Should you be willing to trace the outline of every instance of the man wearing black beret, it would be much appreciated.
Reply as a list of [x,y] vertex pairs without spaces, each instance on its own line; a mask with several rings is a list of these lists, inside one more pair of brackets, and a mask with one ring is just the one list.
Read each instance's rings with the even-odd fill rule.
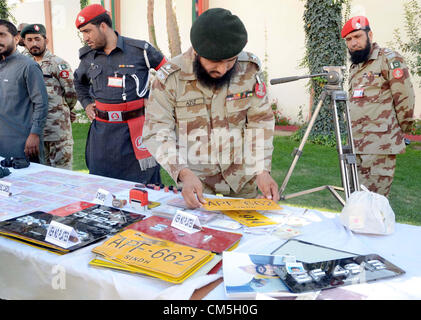
[[274,117],[267,96],[259,59],[254,55],[243,50],[247,42],[247,32],[241,20],[229,11],[221,8],[208,9],[198,18],[191,28],[190,36],[192,47],[186,52],[172,59],[159,70],[152,84],[151,95],[146,107],[144,134],[144,142],[149,151],[166,170],[175,181],[183,186],[182,196],[190,208],[200,207],[204,202],[203,193],[245,198],[256,198],[260,189],[262,197],[279,201],[278,186],[270,175],[273,146]]
[[48,41],[46,29],[44,25],[40,24],[29,24],[24,27],[21,32],[21,36],[28,51],[27,55],[36,61],[40,66],[43,72],[44,80],[49,97],[48,102],[49,108],[46,123],[44,129],[44,153],[45,159],[44,164],[49,166],[72,170],[73,152],[73,143],[71,121],[75,119],[75,115],[72,111],[77,101],[77,97],[73,81],[73,73],[69,64],[63,59],[53,54],[47,47]]

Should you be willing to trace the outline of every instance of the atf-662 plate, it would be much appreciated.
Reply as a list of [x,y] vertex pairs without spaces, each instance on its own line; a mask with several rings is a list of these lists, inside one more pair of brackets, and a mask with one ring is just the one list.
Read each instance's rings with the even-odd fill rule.
[[99,246],[91,250],[95,253],[101,255],[105,258],[116,262],[120,264],[126,265],[140,269],[144,271],[149,271],[155,274],[161,274],[167,277],[176,278],[182,277],[186,273],[206,262],[213,257],[213,254],[209,251],[194,248],[178,244],[147,235],[138,231],[129,229],[117,234]]

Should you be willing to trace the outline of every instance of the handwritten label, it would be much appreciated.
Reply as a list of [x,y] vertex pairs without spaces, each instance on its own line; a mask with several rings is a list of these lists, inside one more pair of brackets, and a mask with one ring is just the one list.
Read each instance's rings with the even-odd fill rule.
[[272,200],[264,199],[210,199],[208,198],[203,206],[207,210],[213,211],[240,210],[278,210],[283,209]]
[[200,222],[197,216],[193,214],[179,210],[178,209],[172,221],[171,226],[178,229],[188,233],[191,234],[200,231],[201,227]]
[[55,221],[51,221],[47,230],[45,241],[49,242],[53,244],[66,249],[77,244],[81,242],[76,232],[72,227],[59,223]]
[[9,182],[4,181],[0,181],[0,195],[3,196],[10,197],[12,194],[11,190],[12,184]]
[[97,192],[93,201],[94,203],[102,205],[106,205],[111,206],[113,198],[111,193],[106,190],[99,188],[97,191]]

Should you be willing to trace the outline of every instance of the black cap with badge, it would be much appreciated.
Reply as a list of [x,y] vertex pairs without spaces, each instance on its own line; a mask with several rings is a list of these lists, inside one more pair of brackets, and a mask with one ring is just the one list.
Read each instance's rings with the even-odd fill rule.
[[46,36],[46,29],[44,25],[40,24],[29,24],[22,29],[21,33],[21,37],[24,38],[26,34],[39,34],[44,36],[45,38]]

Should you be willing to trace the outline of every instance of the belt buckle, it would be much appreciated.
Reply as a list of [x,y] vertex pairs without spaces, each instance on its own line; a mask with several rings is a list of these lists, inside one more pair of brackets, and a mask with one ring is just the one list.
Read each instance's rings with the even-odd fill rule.
[[108,114],[108,121],[113,122],[119,122],[123,121],[122,116],[122,112],[120,111],[109,111]]

